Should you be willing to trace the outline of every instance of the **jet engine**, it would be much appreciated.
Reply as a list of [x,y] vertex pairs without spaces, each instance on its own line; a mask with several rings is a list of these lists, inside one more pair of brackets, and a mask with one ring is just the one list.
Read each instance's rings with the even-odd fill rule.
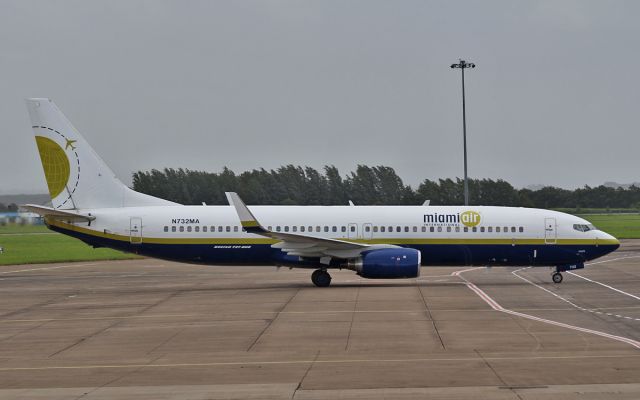
[[369,251],[364,253],[358,258],[349,260],[343,267],[354,271],[359,275],[365,278],[376,279],[413,278],[420,276],[421,253],[417,250],[408,248],[387,248]]

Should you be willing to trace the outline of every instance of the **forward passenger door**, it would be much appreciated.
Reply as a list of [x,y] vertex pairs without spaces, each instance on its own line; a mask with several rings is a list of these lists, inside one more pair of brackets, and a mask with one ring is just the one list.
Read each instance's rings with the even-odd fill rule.
[[557,239],[557,235],[556,220],[555,218],[545,218],[545,244],[556,244]]

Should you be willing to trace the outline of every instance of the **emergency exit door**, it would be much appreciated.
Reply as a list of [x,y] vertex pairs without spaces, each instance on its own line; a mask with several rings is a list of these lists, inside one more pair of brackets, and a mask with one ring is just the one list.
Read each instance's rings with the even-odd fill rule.
[[130,243],[134,244],[138,244],[142,243],[142,227],[141,218],[137,217],[130,217]]

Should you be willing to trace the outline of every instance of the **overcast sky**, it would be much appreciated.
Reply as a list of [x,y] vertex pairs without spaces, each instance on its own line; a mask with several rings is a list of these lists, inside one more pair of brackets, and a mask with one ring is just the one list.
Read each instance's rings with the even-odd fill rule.
[[627,182],[640,181],[639,168],[640,54],[640,2],[632,1],[340,1],[259,0],[253,1],[0,1],[0,194],[47,192],[23,98],[50,96],[123,181],[130,185],[132,171],[174,167],[219,171],[225,165],[237,172],[260,167],[273,168],[290,163],[317,167],[333,163],[345,174],[359,164],[392,166],[408,184],[416,185],[424,178],[463,176],[460,74],[448,66],[462,57],[478,65],[467,73],[467,110],[470,177],[504,178],[518,187],[539,184],[573,187],[610,181]]

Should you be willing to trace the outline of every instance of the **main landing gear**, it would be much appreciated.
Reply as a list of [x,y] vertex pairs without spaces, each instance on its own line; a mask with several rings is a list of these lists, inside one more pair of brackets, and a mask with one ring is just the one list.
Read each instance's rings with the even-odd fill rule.
[[322,269],[318,269],[313,272],[311,276],[311,279],[314,284],[319,287],[328,287],[330,284],[332,279],[330,275],[326,270]]
[[561,283],[563,280],[563,275],[559,272],[555,272],[554,274],[553,272],[552,278],[553,282],[557,284]]

